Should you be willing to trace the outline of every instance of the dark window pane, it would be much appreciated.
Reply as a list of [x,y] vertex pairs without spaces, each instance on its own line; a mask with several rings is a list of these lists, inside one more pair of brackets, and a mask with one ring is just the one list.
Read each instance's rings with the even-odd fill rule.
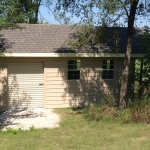
[[74,68],[75,69],[77,69],[77,65],[75,63]]
[[110,64],[114,64],[114,60],[110,60]]
[[113,74],[114,70],[109,70],[109,74]]
[[114,65],[110,65],[110,69],[114,69]]
[[68,64],[74,64],[74,60],[68,60]]
[[103,74],[102,79],[107,79],[107,75],[105,74]]
[[74,74],[80,74],[80,71],[74,71]]
[[73,76],[74,75],[68,75],[68,79],[74,79]]
[[108,75],[108,79],[113,79],[113,74],[109,74],[111,75]]
[[103,74],[108,74],[108,71],[107,70],[103,70]]
[[73,75],[74,73],[74,71],[68,71],[68,75]]
[[103,69],[107,69],[107,65],[103,65]]
[[74,69],[74,65],[68,65],[68,69]]
[[77,64],[77,60],[74,60],[74,64]]
[[103,70],[102,80],[103,79],[113,79],[113,74],[114,70]]
[[74,75],[74,79],[80,79],[80,75],[78,74],[76,75]]

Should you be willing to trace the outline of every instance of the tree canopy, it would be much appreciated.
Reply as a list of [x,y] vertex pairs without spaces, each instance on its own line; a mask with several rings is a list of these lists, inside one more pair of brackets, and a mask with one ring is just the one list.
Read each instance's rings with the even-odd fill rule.
[[12,29],[20,27],[16,24],[18,23],[38,23],[38,17],[39,9],[42,0],[1,0],[0,3],[0,30],[5,29],[11,28]]
[[148,0],[77,0],[79,1],[73,0],[57,0],[56,7],[56,11],[61,11],[65,13],[67,14],[65,15],[71,14],[71,16],[77,16],[81,24],[90,24],[95,26],[99,26],[104,24],[110,27],[111,26],[127,26],[128,21],[130,13],[131,5],[132,4],[136,2],[137,4],[136,13],[135,15],[136,17],[134,21],[137,23],[137,26],[139,22],[140,24],[140,19],[144,18],[145,17],[150,17],[146,14],[150,12],[150,5]]

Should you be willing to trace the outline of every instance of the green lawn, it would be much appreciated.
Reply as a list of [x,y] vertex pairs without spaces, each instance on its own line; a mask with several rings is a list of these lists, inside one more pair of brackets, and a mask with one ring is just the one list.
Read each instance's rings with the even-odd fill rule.
[[90,122],[83,118],[82,111],[74,111],[70,109],[60,109],[55,111],[61,115],[62,120],[59,128],[51,129],[32,130],[28,131],[20,131],[14,132],[16,131],[4,132],[0,131],[0,150],[150,150],[150,125],[138,124],[123,124],[120,122],[110,121]]

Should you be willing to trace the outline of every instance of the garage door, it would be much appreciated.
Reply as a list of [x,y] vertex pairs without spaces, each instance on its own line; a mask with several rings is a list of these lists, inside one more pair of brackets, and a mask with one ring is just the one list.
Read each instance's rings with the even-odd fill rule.
[[9,100],[8,105],[9,103],[9,108],[15,108],[30,107],[28,108],[34,107],[43,108],[43,90],[44,88],[43,83],[44,79],[43,70],[43,63],[9,63],[8,66],[8,78],[9,96]]

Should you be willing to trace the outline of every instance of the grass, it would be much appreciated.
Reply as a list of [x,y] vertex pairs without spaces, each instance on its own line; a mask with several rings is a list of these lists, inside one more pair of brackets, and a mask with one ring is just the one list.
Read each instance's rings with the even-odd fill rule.
[[61,115],[62,120],[59,128],[49,129],[43,129],[37,130],[32,127],[30,131],[24,131],[20,130],[16,131],[10,130],[6,132],[0,131],[0,150],[110,150],[108,149],[115,150],[128,150],[132,149],[141,150],[149,150],[150,146],[150,125],[142,124],[125,124],[115,120],[102,120],[98,122],[94,121],[87,121],[83,114],[83,110],[81,109],[74,110],[70,109],[58,109],[54,110]]

